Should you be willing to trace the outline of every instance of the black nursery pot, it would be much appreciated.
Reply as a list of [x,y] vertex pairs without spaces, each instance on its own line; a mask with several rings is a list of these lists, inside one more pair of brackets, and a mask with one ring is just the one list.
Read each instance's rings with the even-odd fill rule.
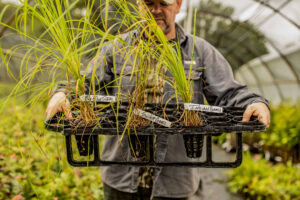
[[141,159],[146,158],[147,153],[148,153],[147,149],[148,149],[149,140],[149,136],[145,135],[130,135],[130,139],[128,136],[128,140],[129,146],[131,141],[131,143],[133,148],[130,147],[130,151],[132,156]]
[[93,142],[93,137],[89,136],[90,135],[86,135],[80,136],[81,135],[76,135],[75,137],[80,156],[85,156],[92,155],[93,153],[93,146],[94,140]]
[[204,139],[204,135],[198,134],[194,135],[183,135],[184,143],[186,151],[186,153],[187,157],[192,158],[197,158],[201,157],[202,153]]

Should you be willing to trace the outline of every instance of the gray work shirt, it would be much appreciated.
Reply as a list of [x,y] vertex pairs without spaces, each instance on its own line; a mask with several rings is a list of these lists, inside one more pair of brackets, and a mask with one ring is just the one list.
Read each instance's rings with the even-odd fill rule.
[[[205,98],[210,105],[225,106],[236,106],[245,107],[250,104],[256,102],[265,102],[268,106],[268,102],[260,96],[249,91],[246,86],[240,84],[234,80],[233,73],[229,64],[219,52],[211,45],[203,39],[196,37],[194,50],[195,58],[191,59],[193,48],[193,36],[185,33],[183,29],[178,25],[176,25],[177,38],[179,39],[185,70],[188,75],[192,59],[194,63],[192,74],[194,94],[193,102],[203,104]],[[193,195],[199,186],[200,178],[199,168],[161,167],[155,170],[152,193],[152,197],[184,198]],[[135,86],[135,79],[130,76],[132,66],[130,62],[127,62],[126,67],[122,67],[126,59],[120,52],[114,52],[114,45],[107,45],[95,59],[91,62],[91,66],[87,73],[87,78],[91,77],[92,70],[95,70],[97,77],[95,81],[96,89],[100,88],[114,80],[117,76],[122,74],[122,85],[121,92],[125,94],[131,94]],[[137,192],[139,167],[117,166],[111,166],[109,167],[101,167],[101,176],[104,183],[120,191],[131,193]],[[157,161],[187,162],[188,161],[198,161],[186,157],[183,138],[181,135],[165,135],[157,135],[156,146],[157,151],[156,156]],[[119,161],[131,158],[128,141],[125,137],[120,144],[118,136],[106,136],[102,154],[102,160]],[[164,87],[165,99],[168,99],[174,94],[171,87]],[[128,33],[123,40],[130,44],[134,38],[135,33]],[[104,93],[114,94],[118,93],[118,88],[114,87],[109,87]],[[124,45],[120,43],[120,46]]]

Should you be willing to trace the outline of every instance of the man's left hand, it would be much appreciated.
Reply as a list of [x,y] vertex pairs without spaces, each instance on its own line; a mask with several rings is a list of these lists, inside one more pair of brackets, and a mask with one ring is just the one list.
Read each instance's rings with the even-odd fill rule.
[[247,122],[250,120],[251,116],[253,116],[257,117],[260,122],[264,123],[267,128],[269,127],[270,123],[270,111],[266,104],[262,102],[258,102],[256,103],[250,104],[247,108],[243,115],[243,122]]

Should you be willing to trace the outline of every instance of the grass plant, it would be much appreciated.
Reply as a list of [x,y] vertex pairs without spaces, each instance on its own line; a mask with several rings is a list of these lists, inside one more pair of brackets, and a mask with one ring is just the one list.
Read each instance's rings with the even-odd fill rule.
[[[37,102],[45,93],[48,94],[61,78],[67,80],[66,87],[69,92],[78,96],[86,93],[85,83],[88,67],[85,59],[88,53],[96,52],[95,57],[100,57],[100,62],[105,61],[105,57],[101,54],[101,50],[108,44],[112,44],[116,52],[122,52],[126,59],[123,65],[124,69],[129,62],[133,67],[131,74],[144,74],[138,77],[138,82],[137,93],[142,93],[146,81],[151,72],[150,65],[146,66],[146,61],[150,61],[151,57],[157,60],[161,66],[165,65],[172,74],[172,80],[170,79],[170,85],[174,85],[176,92],[181,98],[183,102],[192,102],[193,91],[191,77],[192,65],[187,79],[185,73],[180,51],[180,44],[170,44],[162,31],[158,26],[146,6],[142,6],[143,10],[138,9],[134,4],[119,0],[114,1],[108,0],[101,3],[105,5],[103,23],[105,26],[103,31],[92,23],[92,11],[95,1],[89,1],[86,5],[86,11],[84,16],[80,19],[73,19],[71,12],[80,1],[50,1],[36,0],[30,4],[26,0],[21,8],[23,12],[17,19],[16,28],[10,27],[26,39],[34,41],[34,45],[30,46],[26,46],[28,50],[25,57],[23,58],[20,70],[20,81],[14,91],[16,93],[22,87],[27,88],[31,86],[32,81],[39,71],[43,71],[48,73],[52,80],[46,84],[35,85],[34,90],[39,92],[30,102]],[[108,9],[111,4],[118,8],[115,12],[122,13],[123,19],[116,21],[118,22],[108,29],[107,23],[110,15],[118,16]],[[37,39],[28,34],[28,23],[34,28],[36,21],[43,25],[44,31]],[[94,117],[92,110],[88,104],[79,101],[78,105],[82,110],[82,118],[87,121]],[[140,30],[139,36],[134,40],[132,44],[123,40],[125,32],[129,32],[134,30]],[[94,86],[97,79],[95,73],[98,67],[97,63],[89,77],[92,81],[91,86],[91,93],[96,93]],[[129,27],[122,33],[115,35],[110,34],[111,29],[115,26]],[[1,54],[9,72],[9,61],[11,57],[8,55]],[[33,57],[38,61],[31,69],[27,64],[28,60]],[[21,48],[17,44],[11,51]],[[136,95],[139,96],[137,102],[142,101],[142,95]],[[114,87],[120,87],[121,81],[120,82]],[[97,46],[90,46],[96,42]],[[145,40],[140,38],[147,36]],[[157,75],[160,70],[156,70]],[[117,79],[112,82],[119,81]]]
[[[183,63],[183,61],[179,41],[175,43],[168,41],[161,29],[156,26],[148,26],[151,28],[147,34],[152,35],[153,39],[158,41],[157,48],[157,54],[158,58],[162,65],[167,67],[167,70],[171,73],[171,77],[164,77],[169,85],[174,88],[175,94],[172,98],[176,98],[177,103],[180,99],[184,103],[192,103],[193,99],[193,88],[192,86],[193,82],[192,78],[193,64],[190,65],[188,74],[185,73],[185,69]],[[198,116],[198,112],[184,110],[184,126],[197,126],[202,125],[202,121],[199,115]],[[192,58],[193,62],[195,54],[194,51],[194,45],[193,43]],[[195,40],[195,34],[194,36],[194,42]],[[146,12],[149,13],[149,11]],[[195,16],[196,19],[196,13]]]
[[[85,59],[89,53],[94,52],[99,53],[101,48],[105,46],[105,41],[116,38],[109,34],[109,30],[104,31],[95,26],[91,22],[92,8],[95,1],[89,1],[86,6],[86,11],[84,16],[80,19],[72,19],[71,12],[80,1],[79,0],[71,2],[67,1],[49,1],[37,0],[30,4],[25,1],[21,8],[23,12],[16,19],[17,28],[9,27],[25,38],[24,44],[18,44],[12,47],[11,51],[15,51],[24,46],[27,50],[20,67],[20,79],[11,96],[17,95],[24,92],[30,91],[34,91],[34,97],[27,102],[33,104],[46,97],[60,80],[65,79],[66,83],[65,87],[68,94],[75,95],[77,97],[86,93],[85,82],[85,78],[86,67],[81,67],[86,63]],[[88,123],[96,119],[92,109],[91,104],[77,100],[72,108],[79,107],[81,112],[81,118]],[[44,29],[43,33],[38,37],[34,38],[28,31],[28,22],[33,28],[37,22],[43,25]],[[49,78],[45,84],[40,83],[36,84],[33,83],[34,78],[39,75],[38,71],[48,74]],[[6,65],[7,71],[10,72],[9,67],[11,56],[2,54],[1,55]],[[31,69],[27,61],[35,57],[36,63]],[[33,41],[35,45],[26,45],[28,40]],[[96,46],[91,45],[96,43],[100,45]]]
[[[86,3],[84,16],[79,19],[72,19],[72,11],[80,1],[76,0],[72,1],[54,1],[34,0],[30,4],[25,0],[21,8],[22,12],[16,19],[16,26],[9,27],[27,40],[33,41],[33,45],[23,44],[15,45],[11,50],[12,52],[22,47],[27,49],[20,68],[20,80],[11,94],[11,98],[21,93],[32,92],[34,93],[27,103],[33,105],[42,100],[48,98],[55,86],[62,80],[66,80],[64,90],[69,96],[75,96],[75,101],[71,103],[72,110],[80,109],[80,118],[84,120],[86,126],[95,124],[98,120],[94,112],[95,104],[81,101],[78,97],[84,94],[96,95],[100,91],[105,91],[109,95],[109,87],[117,88],[117,106],[115,110],[116,120],[118,120],[118,108],[121,102],[126,100],[121,91],[123,77],[130,75],[130,79],[135,79],[135,91],[129,99],[130,103],[129,107],[127,129],[131,121],[136,124],[145,125],[145,121],[134,115],[134,109],[142,108],[145,103],[145,91],[149,75],[161,76],[167,83],[174,88],[175,94],[172,98],[176,98],[177,102],[191,103],[193,99],[192,74],[193,65],[191,64],[188,75],[186,75],[181,55],[179,43],[169,42],[145,5],[139,8],[135,4],[121,0],[104,0],[99,2],[104,6],[102,18],[103,29],[93,24],[93,12],[94,0]],[[124,60],[121,74],[115,74],[115,78],[109,83],[102,84],[100,88],[95,88],[99,81],[96,73],[109,56],[115,57],[115,55],[123,56]],[[191,111],[184,111],[184,125],[189,126],[201,125],[202,121],[197,112]],[[44,31],[37,38],[30,34],[29,29],[34,27],[37,22],[44,26]],[[5,54],[0,51],[8,72],[10,72],[10,61],[12,54]],[[34,79],[41,73],[47,74],[50,79],[43,82],[34,83]],[[108,24],[110,16],[121,16],[112,26]],[[87,58],[92,52],[97,62],[87,62]],[[164,67],[173,75],[169,78],[160,70]],[[110,44],[111,55],[107,55],[103,50]],[[32,68],[28,63],[33,57],[36,62]],[[153,59],[157,64],[157,68],[153,69],[151,65]],[[117,34],[111,34],[117,27],[121,27],[125,30],[118,29]],[[124,70],[129,63],[132,67],[131,71]],[[130,41],[124,40],[125,36],[132,37]],[[108,9],[110,5],[114,5],[115,10]],[[135,37],[129,33],[139,32]],[[89,78],[90,85],[85,84]],[[116,70],[116,62],[113,66]],[[9,26],[2,23],[1,25]]]

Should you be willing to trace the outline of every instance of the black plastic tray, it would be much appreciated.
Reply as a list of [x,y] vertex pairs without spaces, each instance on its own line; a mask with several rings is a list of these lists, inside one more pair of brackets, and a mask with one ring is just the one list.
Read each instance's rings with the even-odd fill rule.
[[[146,127],[139,127],[134,131],[130,132],[132,138],[136,138],[144,144],[148,145],[149,160],[145,161],[138,156],[144,156],[141,150],[136,149],[132,154],[136,159],[132,161],[117,162],[113,161],[104,161],[100,158],[98,138],[99,135],[116,135],[124,131],[127,121],[128,105],[117,106],[113,104],[100,111],[102,112],[96,115],[100,119],[98,124],[92,127],[85,127],[79,128],[71,125],[72,123],[68,120],[62,120],[57,116],[45,122],[46,128],[52,131],[62,132],[66,138],[67,155],[68,161],[72,166],[82,167],[87,166],[98,166],[121,165],[157,167],[166,166],[204,167],[213,168],[230,168],[239,166],[242,162],[242,132],[260,132],[265,131],[265,126],[255,118],[251,118],[250,122],[241,122],[244,110],[243,108],[233,107],[223,107],[223,113],[217,113],[203,112],[199,113],[203,121],[203,125],[196,127],[185,127],[180,119],[183,112],[183,105],[166,105],[148,104],[142,109],[157,116],[167,119],[172,122],[171,128],[167,128],[152,122]],[[154,135],[158,134],[178,134],[182,135],[184,139],[187,157],[194,158],[198,158],[202,156],[202,151],[204,140],[206,140],[206,160],[201,162],[197,160],[189,162],[157,162],[154,157],[156,149],[154,142]],[[236,134],[236,160],[232,162],[214,162],[212,159],[212,136],[217,136],[223,133],[231,133]],[[73,155],[72,142],[71,137],[76,136],[77,146],[81,155],[85,156],[89,156],[94,153],[93,160],[81,161],[75,160]],[[114,114],[118,108],[118,127],[116,127],[116,118]],[[137,146],[134,139],[132,145]]]

